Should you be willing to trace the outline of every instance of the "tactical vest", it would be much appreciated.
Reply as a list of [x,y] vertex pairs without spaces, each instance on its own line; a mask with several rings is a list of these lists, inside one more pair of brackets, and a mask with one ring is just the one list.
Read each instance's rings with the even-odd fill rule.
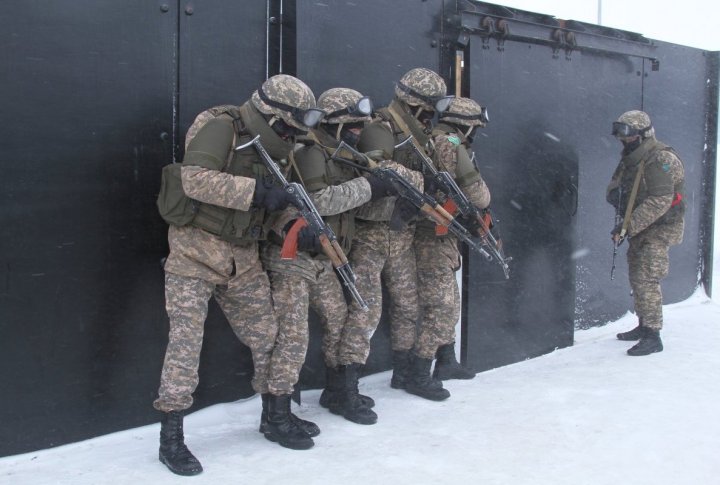
[[[196,202],[196,214],[190,224],[217,236],[226,241],[236,244],[242,244],[257,240],[265,240],[271,223],[269,216],[263,208],[252,207],[247,211],[237,210],[205,203]],[[257,110],[247,102],[238,109],[230,109],[219,117],[233,123],[237,139],[235,146],[246,143],[260,133],[261,142],[273,159],[278,160],[286,158],[292,146],[277,136]],[[270,175],[253,146],[235,153],[233,145],[228,156],[228,160],[222,171],[232,175],[254,178],[260,183]]]
[[[345,165],[333,161],[330,156],[337,148],[338,142],[333,138],[319,130],[312,130],[309,135],[317,144],[300,148],[295,153],[297,171],[293,171],[293,178],[303,185],[309,193],[321,190],[329,186],[336,186],[358,177],[353,169]],[[343,250],[346,254],[350,251],[352,240],[355,234],[355,218],[358,208],[354,208],[348,211],[338,214],[323,217],[324,221],[328,224],[335,234]]]
[[[628,155],[623,156],[614,177],[619,181],[622,196],[620,204],[620,213],[623,214],[627,207],[637,173],[643,161],[645,167],[652,163],[661,151],[668,151],[672,153],[679,159],[679,157],[673,148],[653,138],[648,138],[636,149]],[[670,209],[652,224],[673,224],[683,220],[685,209],[685,204],[681,197],[684,191],[684,182],[675,183],[673,189],[673,201]],[[632,209],[633,210],[649,197],[655,195],[652,191],[652,185],[647,183],[645,173],[640,178],[637,192]]]

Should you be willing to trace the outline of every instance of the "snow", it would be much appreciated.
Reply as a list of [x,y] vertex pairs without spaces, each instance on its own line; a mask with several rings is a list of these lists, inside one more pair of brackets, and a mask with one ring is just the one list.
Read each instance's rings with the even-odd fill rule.
[[575,332],[575,345],[538,358],[481,373],[470,381],[445,381],[453,396],[445,402],[431,402],[389,387],[389,371],[361,379],[361,392],[376,398],[379,423],[371,426],[356,425],[318,406],[319,391],[303,392],[303,406],[293,408],[298,416],[316,422],[323,430],[312,450],[291,451],[268,441],[258,432],[260,405],[259,397],[213,406],[185,418],[186,441],[206,470],[194,478],[174,476],[157,459],[159,424],[150,425],[52,449],[0,458],[0,483],[17,485],[68,484],[78,485],[151,483],[155,485],[180,483],[327,484],[433,484],[446,483],[511,484],[716,484],[720,475],[720,421],[716,416],[720,395],[720,305],[699,290],[686,301],[665,307],[664,352],[644,357],[628,357],[624,351],[632,344],[616,340],[615,333],[632,328],[636,322],[632,313],[606,326]]

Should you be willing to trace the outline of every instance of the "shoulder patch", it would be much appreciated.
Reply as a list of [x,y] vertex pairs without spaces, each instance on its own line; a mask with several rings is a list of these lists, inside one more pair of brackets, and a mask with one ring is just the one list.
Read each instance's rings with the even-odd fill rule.
[[459,146],[460,144],[460,139],[458,136],[454,135],[451,135],[447,138],[449,142],[456,146]]
[[670,168],[670,163],[666,162],[662,164],[662,167],[661,167],[664,172],[669,172]]

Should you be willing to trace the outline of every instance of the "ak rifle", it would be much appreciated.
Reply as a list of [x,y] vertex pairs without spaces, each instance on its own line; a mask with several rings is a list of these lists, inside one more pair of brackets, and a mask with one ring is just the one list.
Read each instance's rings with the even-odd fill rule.
[[[301,228],[307,225],[319,239],[323,252],[329,259],[353,298],[364,311],[368,311],[368,306],[359,293],[355,285],[356,278],[351,266],[332,229],[325,223],[302,185],[294,182],[288,182],[273,159],[269,155],[260,141],[260,134],[250,141],[234,148],[236,152],[253,145],[257,151],[266,167],[272,174],[275,179],[292,198],[301,215],[290,231],[295,239]],[[291,237],[290,232],[287,237]]]
[[[397,191],[399,196],[408,200],[427,217],[436,223],[444,227],[459,239],[488,260],[492,259],[491,255],[471,239],[469,231],[464,227],[431,196],[417,189],[406,179],[394,170],[387,167],[381,167],[364,154],[353,148],[342,140],[339,146],[331,156],[332,159],[352,167],[360,171],[366,172],[383,180],[390,182]],[[339,152],[343,150],[350,152],[355,160],[352,160],[339,156]],[[400,147],[408,141],[406,139],[394,148]]]

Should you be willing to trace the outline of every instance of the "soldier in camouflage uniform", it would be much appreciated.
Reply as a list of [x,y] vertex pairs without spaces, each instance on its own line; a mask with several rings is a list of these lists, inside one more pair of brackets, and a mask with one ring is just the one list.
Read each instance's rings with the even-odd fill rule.
[[[380,321],[382,306],[382,280],[390,295],[389,316],[391,322],[394,356],[411,348],[415,339],[415,330],[419,314],[416,280],[417,276],[415,257],[412,244],[415,227],[414,223],[409,223],[418,211],[408,206],[405,199],[385,197],[361,207],[357,214],[356,233],[349,258],[356,272],[358,289],[366,299],[370,311],[364,312],[353,301],[337,355],[345,374],[345,386],[343,403],[345,419],[364,424],[376,423],[377,415],[358,397],[358,376],[369,354],[371,337]],[[427,141],[426,123],[435,113],[435,102],[445,96],[446,87],[441,77],[427,69],[418,68],[410,71],[403,76],[395,88],[395,97],[390,105],[377,111],[380,119],[363,129],[358,146],[361,151],[373,154],[383,164],[388,164],[422,191],[423,184],[421,172],[410,169],[415,158],[405,149],[394,150],[394,146],[411,134],[422,140]],[[391,229],[391,222],[399,224]]]
[[[297,256],[293,259],[282,259],[281,254],[283,239],[298,220],[296,211],[288,210],[275,224],[279,229],[280,237],[272,238],[263,246],[262,257],[265,268],[269,271],[275,312],[279,327],[278,337],[272,363],[274,378],[273,384],[289,394],[298,380],[308,345],[308,309],[311,305],[320,317],[324,328],[322,348],[327,367],[328,387],[321,396],[321,404],[336,413],[341,414],[338,404],[338,384],[341,379],[337,356],[339,343],[347,315],[347,305],[341,284],[330,261],[322,250],[318,239],[308,225],[299,230],[297,241]],[[330,157],[342,139],[354,147],[364,124],[371,120],[372,102],[358,92],[347,88],[333,88],[323,93],[318,99],[318,108],[327,113],[320,126],[310,132],[308,143],[293,153],[291,177],[305,187],[318,211],[335,234],[344,252],[349,252],[354,230],[354,213],[357,207],[385,195],[392,187],[378,178],[358,176],[353,169],[333,161]]]
[[631,356],[640,356],[662,351],[663,347],[659,333],[663,326],[661,281],[669,272],[669,246],[682,243],[684,224],[684,204],[682,197],[684,186],[684,170],[683,163],[673,149],[657,140],[649,116],[644,112],[635,110],[623,113],[613,125],[612,134],[620,140],[624,147],[621,160],[613,175],[607,190],[607,199],[623,219],[612,231],[612,239],[618,246],[627,237],[629,245],[627,254],[630,280],[636,313],[639,321],[638,326],[630,331],[618,334],[616,338],[626,341],[640,341],[627,351]]
[[263,182],[264,168],[254,148],[234,151],[234,147],[259,134],[268,152],[276,159],[286,158],[293,146],[295,134],[314,118],[315,99],[310,89],[301,81],[290,76],[280,75],[268,79],[249,101],[239,107],[227,107],[224,113],[207,121],[190,140],[181,168],[182,191],[194,201],[194,216],[188,224],[170,225],[168,235],[170,253],[165,264],[166,282],[166,305],[170,326],[169,338],[155,408],[164,413],[161,426],[160,459],[172,472],[183,475],[193,475],[202,472],[202,466],[184,444],[182,411],[188,409],[193,401],[192,395],[198,383],[198,367],[209,298],[215,297],[237,337],[251,349],[255,369],[252,385],[256,392],[270,396],[267,412],[268,438],[287,446],[310,439],[289,415],[289,398],[284,389],[272,387],[273,375],[269,372],[277,331],[267,276],[260,263],[257,242],[265,237],[268,213],[284,209],[291,200],[282,189]]
[[[428,220],[418,222],[414,242],[418,274],[418,289],[421,312],[421,323],[413,351],[414,362],[423,364],[415,366],[415,372],[422,372],[422,375],[413,375],[412,379],[427,380],[431,361],[437,356],[433,377],[440,380],[451,379],[472,379],[475,374],[458,363],[455,356],[455,327],[460,314],[461,301],[455,273],[460,267],[460,257],[457,238],[445,231],[444,235],[437,235],[435,224]],[[432,159],[436,169],[450,174],[471,203],[479,209],[488,208],[490,201],[490,192],[468,153],[476,128],[485,126],[488,119],[485,109],[469,98],[454,98],[447,110],[439,114],[439,122],[433,129],[431,135],[431,145],[434,149]],[[426,183],[426,191],[442,204],[447,201],[448,195],[429,187],[433,184],[429,179]],[[449,396],[449,391],[438,388],[438,397]],[[406,390],[413,392],[415,386],[409,382]]]

